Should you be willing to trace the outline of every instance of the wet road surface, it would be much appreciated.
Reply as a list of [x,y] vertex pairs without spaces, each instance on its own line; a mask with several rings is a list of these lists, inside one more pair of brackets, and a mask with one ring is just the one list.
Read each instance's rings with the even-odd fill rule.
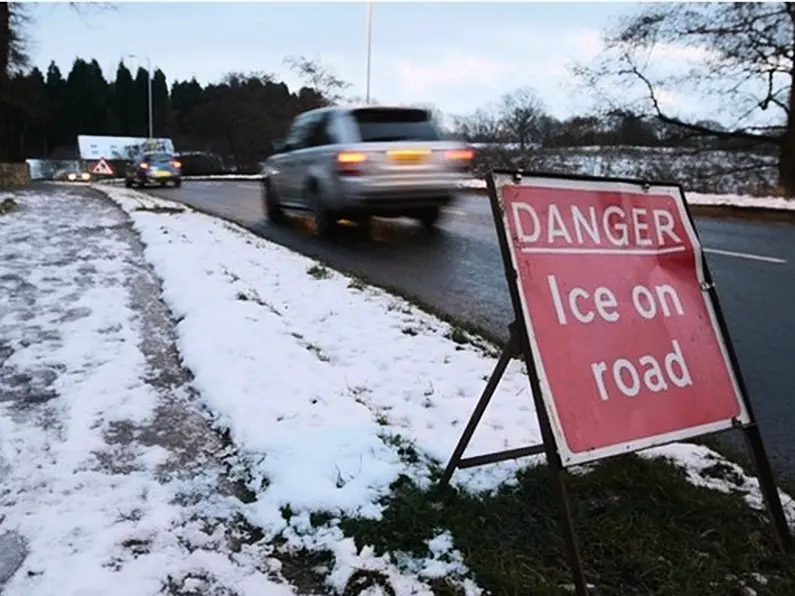
[[[348,229],[332,242],[314,238],[309,217],[293,217],[289,226],[277,227],[264,221],[259,182],[185,182],[182,188],[151,189],[156,196],[177,200],[236,222],[273,241],[346,270],[358,272],[379,284],[397,287],[450,314],[476,323],[504,338],[512,313],[488,200],[483,196],[465,195],[446,214],[439,234],[429,235],[411,220],[380,220],[373,228],[369,237],[357,228]],[[696,222],[747,383],[773,467],[795,481],[795,368],[792,364],[795,350],[795,226],[789,224],[701,218]]]

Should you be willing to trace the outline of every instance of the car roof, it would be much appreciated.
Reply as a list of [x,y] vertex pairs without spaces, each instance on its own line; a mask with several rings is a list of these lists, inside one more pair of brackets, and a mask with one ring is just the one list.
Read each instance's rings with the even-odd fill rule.
[[356,111],[371,110],[419,110],[427,112],[430,111],[426,108],[418,106],[393,105],[357,104],[339,105],[316,108],[299,114],[299,116],[304,116],[309,114],[316,115],[327,113],[340,113]]

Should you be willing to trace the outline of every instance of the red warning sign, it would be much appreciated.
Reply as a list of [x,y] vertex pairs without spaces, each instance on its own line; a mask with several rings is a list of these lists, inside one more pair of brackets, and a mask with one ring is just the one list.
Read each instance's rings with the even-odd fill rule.
[[747,423],[749,418],[706,285],[702,265],[702,250],[678,188],[662,186],[647,188],[609,181],[582,181],[539,177],[512,184],[509,179],[499,189],[505,229],[523,313],[544,400],[564,467],[730,428],[734,420]]
[[109,164],[103,159],[105,158],[101,158],[90,171],[94,174],[103,175],[113,175],[113,171]]

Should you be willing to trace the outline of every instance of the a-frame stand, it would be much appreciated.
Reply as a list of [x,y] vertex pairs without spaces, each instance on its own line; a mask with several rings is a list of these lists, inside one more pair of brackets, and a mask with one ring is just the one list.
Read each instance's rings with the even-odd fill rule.
[[[568,496],[564,480],[564,471],[557,452],[549,421],[540,400],[540,388],[529,351],[528,343],[520,327],[515,322],[509,325],[509,337],[491,374],[471,416],[440,479],[440,488],[448,486],[454,472],[458,469],[465,469],[545,453],[561,509],[562,528],[574,581],[575,592],[577,596],[588,596],[588,589],[578,545]],[[529,370],[530,383],[541,429],[543,444],[511,449],[467,458],[462,457],[473,435],[511,360],[517,356],[522,356]]]
[[516,324],[512,323],[509,327],[509,337],[491,374],[471,416],[441,477],[440,486],[447,486],[456,470],[486,465],[523,457],[545,453],[545,445],[537,445],[513,449],[466,458],[462,457],[490,402],[511,360],[522,354],[521,346],[518,339],[519,335]]
[[[509,338],[444,471],[440,481],[442,487],[448,486],[455,470],[474,467],[544,453],[561,510],[560,520],[577,596],[588,596],[588,590],[577,540],[564,478],[565,471],[544,399],[526,324],[524,307],[517,283],[519,272],[513,260],[508,235],[508,226],[494,176],[513,185],[522,185],[523,173],[514,171],[493,170],[487,178],[487,186],[515,320],[509,327]],[[463,455],[510,361],[515,356],[521,356],[525,363],[542,439],[541,445],[513,449],[467,458]],[[780,546],[785,553],[793,551],[793,541],[752,407],[709,270],[707,262],[702,252],[701,261],[705,286],[712,304],[747,413],[748,423],[738,425],[744,432],[755,463],[763,495],[778,535]],[[607,181],[635,185],[647,189],[650,183],[644,181],[549,174],[527,174],[536,178],[557,178],[563,180]],[[693,233],[697,236],[696,228],[681,187],[679,187],[682,201]]]

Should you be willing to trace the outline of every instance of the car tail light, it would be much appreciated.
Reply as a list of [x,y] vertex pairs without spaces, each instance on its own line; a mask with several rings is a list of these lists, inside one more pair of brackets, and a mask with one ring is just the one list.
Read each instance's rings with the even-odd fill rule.
[[337,155],[337,163],[339,171],[342,175],[355,176],[361,174],[361,167],[368,159],[366,153],[356,152],[342,152]]
[[471,161],[474,156],[474,152],[470,149],[460,149],[456,150],[450,150],[445,152],[445,158],[449,160],[458,161]]
[[149,165],[147,162],[143,162],[140,164],[140,168],[144,169],[148,169]]
[[181,168],[181,162],[177,160],[175,160],[171,162],[171,165],[175,168]]
[[471,163],[474,157],[474,151],[471,149],[457,149],[445,151],[444,156],[446,160],[450,163],[455,170],[460,171],[468,171],[471,165]]

